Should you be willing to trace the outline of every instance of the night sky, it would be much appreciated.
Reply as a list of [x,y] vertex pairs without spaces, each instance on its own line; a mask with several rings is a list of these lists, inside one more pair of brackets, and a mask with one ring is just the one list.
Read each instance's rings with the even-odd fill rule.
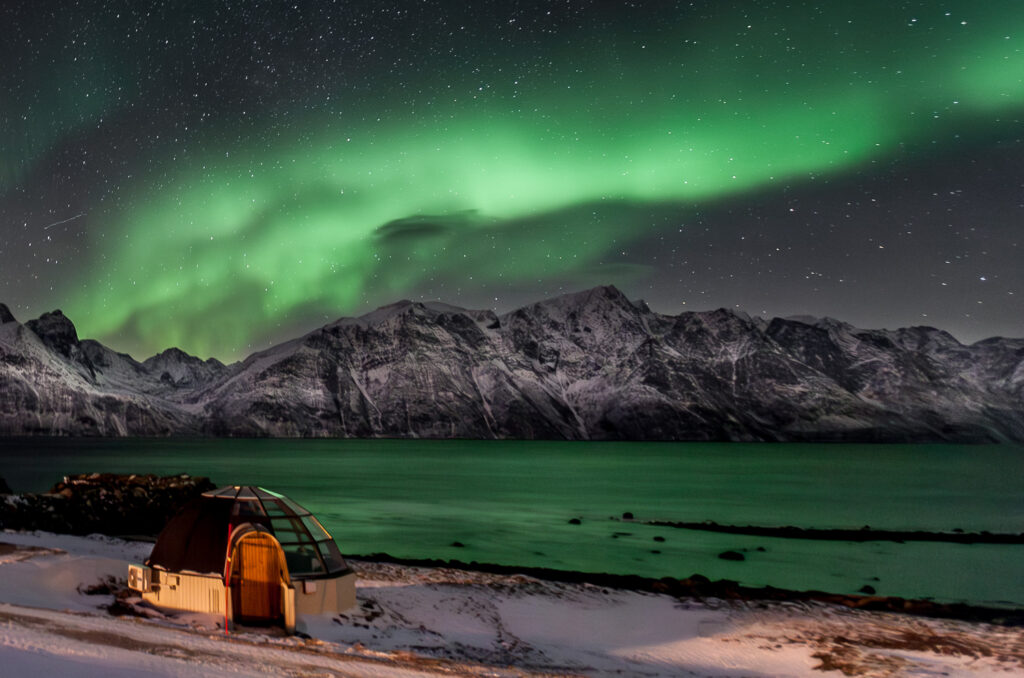
[[406,297],[507,311],[524,302],[610,283],[664,313],[730,307],[756,315],[828,315],[868,328],[927,324],[949,330],[962,341],[1024,334],[1024,7],[1021,0],[772,2],[423,1],[395,2],[185,2],[8,0],[0,5],[0,298],[23,321],[59,306],[80,332],[141,359],[171,345],[228,361],[333,320]]

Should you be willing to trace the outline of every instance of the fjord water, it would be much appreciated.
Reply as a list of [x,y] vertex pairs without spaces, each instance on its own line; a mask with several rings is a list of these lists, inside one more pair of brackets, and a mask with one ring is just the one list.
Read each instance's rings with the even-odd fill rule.
[[[44,491],[67,473],[100,472],[209,475],[217,484],[254,484],[285,493],[317,514],[346,554],[388,553],[397,557],[452,559],[586,571],[681,577],[696,573],[758,585],[852,593],[867,584],[882,594],[1024,607],[1024,545],[816,541],[723,534],[651,526],[619,520],[627,510],[639,520],[714,521],[722,524],[908,530],[1024,533],[1024,446],[605,443],[373,440],[125,440],[0,439],[0,473],[16,491]],[[744,552],[744,562],[723,561],[716,556],[727,549]]]

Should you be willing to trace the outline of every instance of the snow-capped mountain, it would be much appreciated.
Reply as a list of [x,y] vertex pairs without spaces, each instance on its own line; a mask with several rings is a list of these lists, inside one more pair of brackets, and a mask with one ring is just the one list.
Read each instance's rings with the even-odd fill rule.
[[993,338],[966,346],[938,329],[862,330],[832,319],[794,318],[765,321],[727,310],[663,315],[607,286],[539,302],[501,316],[437,303],[398,302],[357,318],[344,318],[229,366],[171,349],[140,363],[90,340],[80,341],[71,321],[56,311],[22,325],[0,304],[0,434],[123,435],[340,436],[687,440],[1024,441],[1024,339]]

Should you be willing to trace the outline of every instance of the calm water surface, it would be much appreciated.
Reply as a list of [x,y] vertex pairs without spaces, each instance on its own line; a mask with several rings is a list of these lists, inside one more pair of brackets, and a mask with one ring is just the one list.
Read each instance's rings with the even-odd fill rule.
[[[33,439],[0,441],[0,473],[16,491],[45,491],[65,473],[101,472],[209,475],[217,484],[254,484],[285,493],[317,514],[347,554],[383,552],[402,557],[451,558],[568,569],[683,577],[695,572],[757,585],[853,592],[869,582],[879,593],[980,603],[1024,605],[1024,546],[823,542],[728,535],[652,527],[613,520],[628,510],[639,519],[824,527],[1024,532],[1024,446],[605,443],[365,440],[101,440]],[[747,561],[731,562],[716,557],[723,550],[746,550]],[[567,524],[575,516],[582,525]]]

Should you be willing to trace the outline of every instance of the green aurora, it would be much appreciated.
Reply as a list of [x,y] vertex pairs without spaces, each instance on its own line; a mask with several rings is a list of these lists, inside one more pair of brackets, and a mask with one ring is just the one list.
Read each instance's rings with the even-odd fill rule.
[[75,283],[63,285],[64,308],[83,334],[149,352],[173,345],[192,353],[229,359],[244,356],[279,322],[337,317],[400,298],[438,278],[497,290],[501,285],[571,275],[591,284],[626,281],[643,271],[608,268],[597,280],[589,274],[615,251],[651,230],[632,206],[678,205],[682,211],[709,202],[842,174],[914,149],[940,146],[968,128],[1024,105],[1024,58],[1019,35],[1006,26],[1024,19],[1021,3],[948,3],[915,17],[878,2],[832,10],[816,20],[787,16],[742,16],[738,10],[702,24],[661,16],[666,25],[645,35],[621,36],[588,52],[566,47],[543,78],[517,75],[517,52],[499,57],[488,74],[453,78],[440,72],[422,85],[411,106],[398,106],[402,94],[384,77],[373,103],[353,103],[345,116],[306,104],[289,111],[287,125],[257,110],[243,121],[221,120],[190,147],[152,151],[149,158],[164,174],[123,179],[126,198],[103,213],[103,255],[93,257]]

